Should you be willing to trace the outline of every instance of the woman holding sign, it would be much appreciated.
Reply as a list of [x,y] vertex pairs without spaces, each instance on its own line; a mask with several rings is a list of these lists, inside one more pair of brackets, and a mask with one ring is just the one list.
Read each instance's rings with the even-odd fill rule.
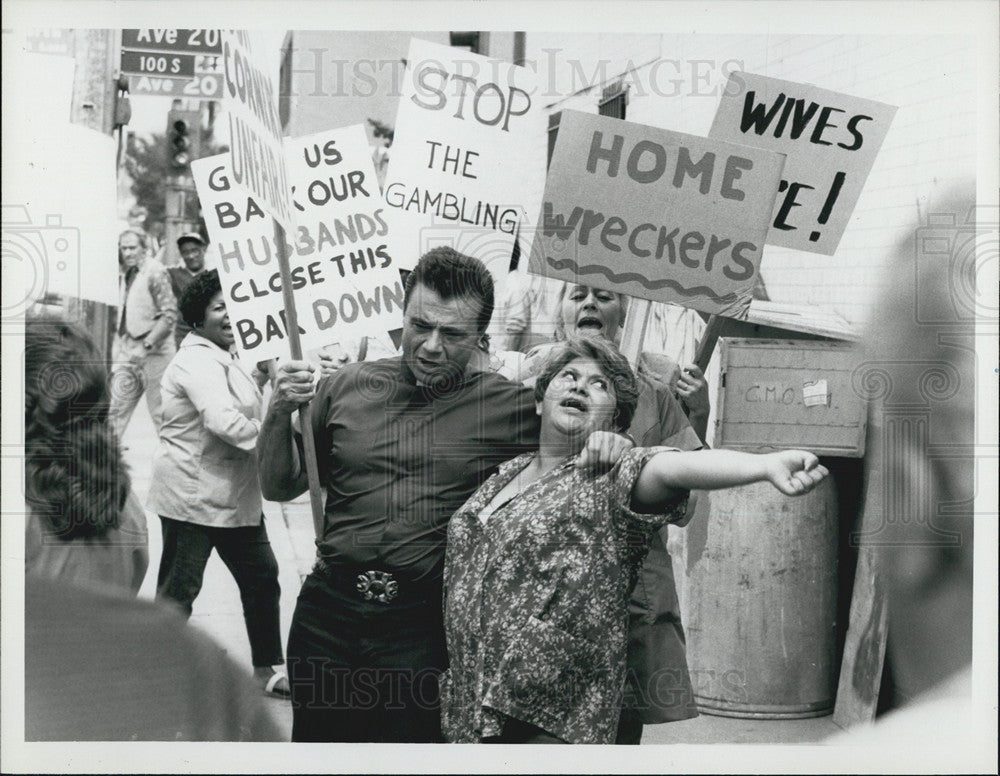
[[654,532],[665,523],[683,519],[688,488],[717,489],[766,480],[790,497],[808,492],[827,474],[813,454],[797,450],[759,456],[731,451],[686,452],[662,447],[629,449],[609,472],[596,476],[582,471],[574,464],[592,432],[622,431],[630,426],[638,399],[638,384],[625,358],[602,338],[572,339],[556,348],[542,368],[534,388],[541,427],[538,450],[507,461],[454,515],[449,523],[445,565],[445,621],[449,666],[441,680],[442,733],[451,742],[530,743],[613,743],[616,738],[624,684],[629,597]]
[[[697,716],[686,658],[684,637],[671,560],[666,548],[667,532],[665,525],[652,542],[631,598],[628,652],[628,687],[616,743],[639,744],[643,725],[682,720]],[[700,369],[692,363],[683,369],[664,354],[642,352],[637,376],[639,391],[637,407],[628,431],[638,446],[664,445],[685,450],[699,450],[705,439],[709,410],[707,384]],[[588,336],[619,342],[627,305],[626,295],[581,285],[564,283],[558,293],[555,308],[555,339]],[[529,381],[535,378],[549,353],[560,345],[558,341],[535,347],[525,358],[524,371]],[[694,512],[689,508],[686,517],[675,523],[684,526]]]
[[255,447],[261,424],[261,394],[259,386],[230,352],[234,339],[217,270],[201,272],[186,289],[179,303],[181,315],[192,328],[162,378],[163,420],[160,430],[160,446],[153,463],[152,479],[147,506],[161,516],[164,549],[159,567],[157,597],[173,600],[189,615],[200,589],[207,560],[214,547],[238,583],[255,674],[268,694],[289,698],[287,678],[272,667],[284,662],[280,635],[278,567],[264,526]]

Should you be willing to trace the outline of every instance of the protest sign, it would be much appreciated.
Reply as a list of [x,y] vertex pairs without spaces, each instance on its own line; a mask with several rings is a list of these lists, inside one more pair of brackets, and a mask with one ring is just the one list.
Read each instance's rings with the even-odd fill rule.
[[232,185],[248,194],[285,229],[289,231],[294,223],[287,176],[284,163],[281,127],[277,109],[277,92],[262,60],[255,52],[249,33],[243,30],[222,30],[222,108],[227,113],[230,136],[230,172]]
[[784,160],[781,154],[575,111],[563,111],[557,140],[545,187],[540,230],[536,231],[529,266],[531,272],[648,299],[672,303],[710,313],[740,318],[746,315]]
[[19,41],[3,48],[4,83],[3,98],[4,132],[2,152],[2,235],[5,278],[2,307],[4,325],[21,320],[31,305],[52,294],[117,306],[118,298],[116,146],[112,137],[70,122],[71,107],[76,60],[68,56],[28,53]]
[[[285,154],[297,225],[286,241],[291,281],[298,315],[299,336],[304,350],[319,348],[352,336],[366,335],[401,326],[403,291],[389,238],[388,227],[364,127],[356,125],[287,141]],[[287,324],[273,225],[255,199],[234,187],[228,155],[222,154],[192,162],[192,171],[211,239],[217,254],[224,295],[240,352],[251,362],[288,355]]]
[[826,255],[834,255],[896,111],[896,107],[803,84],[742,72],[731,74],[709,134],[713,138],[772,150],[788,155],[766,243]]
[[411,40],[402,95],[400,99],[384,194],[392,218],[393,232],[405,250],[406,269],[414,265],[421,254],[438,245],[447,245],[481,259],[499,277],[507,272],[516,235],[526,213],[536,214],[545,171],[543,154],[533,152],[546,132],[534,73],[524,68],[445,46]]

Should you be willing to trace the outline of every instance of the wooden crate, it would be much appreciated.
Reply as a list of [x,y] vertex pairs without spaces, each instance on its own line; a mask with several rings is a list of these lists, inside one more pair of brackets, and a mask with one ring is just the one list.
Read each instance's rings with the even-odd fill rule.
[[856,347],[848,343],[813,340],[740,339],[723,338],[720,342],[720,374],[714,443],[718,447],[755,451],[801,448],[823,455],[863,457],[865,449],[866,403],[852,385],[852,376],[860,360]]

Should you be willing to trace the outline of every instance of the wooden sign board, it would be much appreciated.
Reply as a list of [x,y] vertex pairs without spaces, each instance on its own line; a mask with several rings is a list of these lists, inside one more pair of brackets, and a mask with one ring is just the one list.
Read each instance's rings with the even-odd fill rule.
[[792,82],[750,73],[736,72],[731,75],[709,134],[713,138],[768,149],[788,155],[766,243],[826,255],[834,255],[896,111],[897,107],[823,89],[810,84]]
[[545,187],[540,229],[536,231],[528,268],[533,273],[736,318],[746,317],[783,165],[781,154],[569,110],[562,113],[558,138]]
[[865,451],[866,401],[852,385],[852,377],[861,358],[855,347],[844,343],[802,340],[724,339],[720,340],[721,370],[715,440],[715,446],[758,452],[801,448],[823,455],[862,457]]

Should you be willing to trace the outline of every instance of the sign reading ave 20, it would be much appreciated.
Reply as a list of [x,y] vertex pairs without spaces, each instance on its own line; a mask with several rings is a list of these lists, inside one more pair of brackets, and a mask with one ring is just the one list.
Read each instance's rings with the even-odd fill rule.
[[154,51],[185,54],[201,54],[210,53],[221,54],[221,44],[219,30],[215,29],[125,29],[122,33],[122,48],[131,50]]

